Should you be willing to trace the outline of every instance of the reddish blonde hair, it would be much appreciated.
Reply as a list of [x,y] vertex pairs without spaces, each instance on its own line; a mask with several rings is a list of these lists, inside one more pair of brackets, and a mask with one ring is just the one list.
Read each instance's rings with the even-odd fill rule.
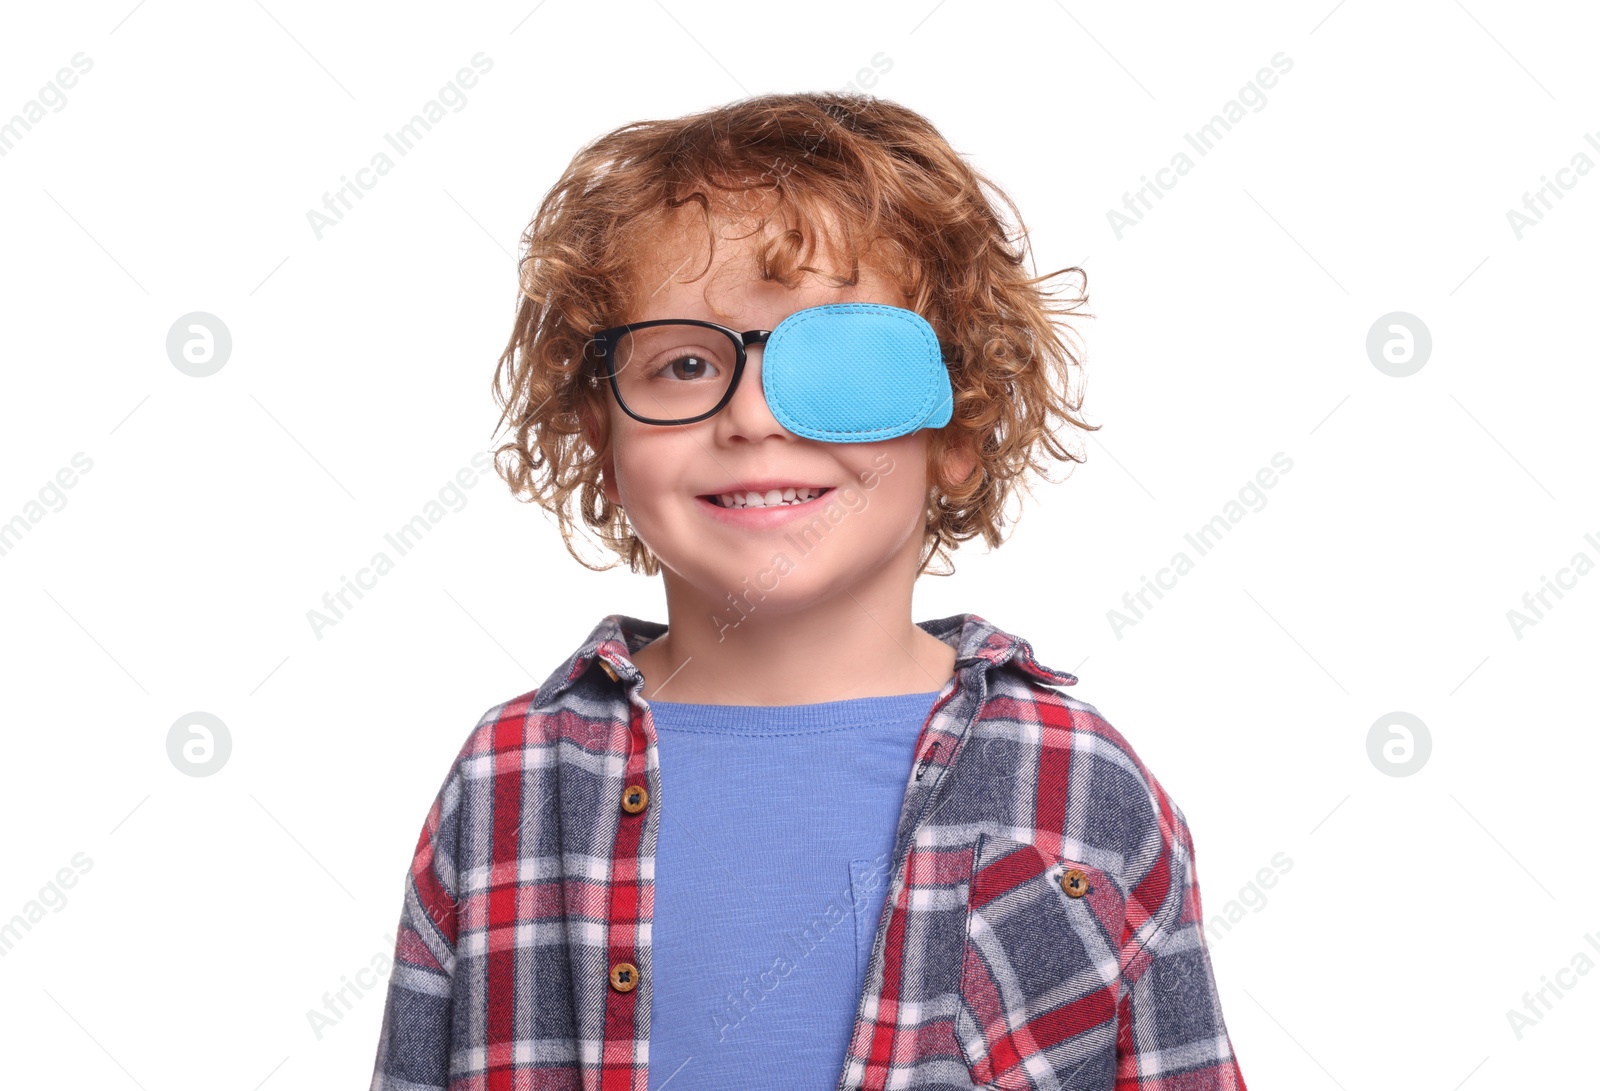
[[[592,565],[573,548],[578,519],[635,572],[656,575],[660,562],[631,530],[624,511],[606,498],[598,480],[610,443],[606,384],[594,383],[593,333],[626,321],[641,287],[638,257],[684,205],[698,205],[715,253],[714,214],[779,225],[758,252],[760,276],[794,288],[811,272],[839,284],[854,283],[862,259],[901,283],[907,302],[954,352],[949,371],[955,400],[951,421],[928,436],[930,496],[921,569],[979,534],[992,549],[1003,540],[1005,504],[1030,470],[1047,477],[1044,459],[1083,461],[1055,435],[1062,425],[1098,430],[1076,416],[1083,398],[1072,391],[1076,333],[1062,321],[1087,303],[1087,273],[1075,265],[1038,278],[1025,275],[1029,238],[1010,197],[963,160],[926,118],[903,106],[871,96],[827,92],[761,95],[681,118],[627,124],[580,148],[523,233],[519,308],[491,386],[511,437],[494,451],[497,470],[519,500],[535,502],[557,518],[568,551],[587,568],[605,571],[621,561]],[[819,249],[848,257],[848,280],[803,262]],[[947,480],[942,456],[961,449],[977,462],[965,480]],[[1067,272],[1079,274],[1078,289],[1058,304],[1041,285]],[[1013,237],[985,190],[1002,200],[1018,226]]]

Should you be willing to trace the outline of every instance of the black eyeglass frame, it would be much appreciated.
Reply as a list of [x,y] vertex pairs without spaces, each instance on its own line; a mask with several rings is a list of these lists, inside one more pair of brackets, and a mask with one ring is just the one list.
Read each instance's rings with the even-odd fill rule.
[[[684,319],[658,319],[626,324],[605,330],[594,335],[590,342],[603,362],[606,375],[617,403],[628,416],[643,423],[668,426],[695,423],[713,416],[726,406],[736,391],[746,363],[748,346],[764,345],[771,334],[772,330],[754,330],[741,333],[726,326],[702,320]],[[629,332],[663,325],[692,325],[717,331],[734,343],[736,358],[733,375],[722,397],[712,409],[689,418],[662,419],[642,416],[627,405],[620,392],[615,361],[615,352],[622,338]]]
[[[754,330],[741,332],[713,322],[691,319],[657,319],[631,323],[609,328],[593,335],[588,343],[598,362],[602,363],[613,395],[619,407],[630,417],[642,423],[666,426],[696,423],[714,416],[728,404],[737,390],[747,359],[747,348],[753,345],[764,346],[773,330]],[[717,331],[733,342],[736,350],[734,373],[723,395],[714,407],[703,413],[688,418],[662,419],[643,416],[635,412],[627,405],[620,392],[615,363],[615,351],[623,336],[632,331],[665,325],[691,325]],[[957,353],[946,342],[938,340],[941,356],[948,367]]]

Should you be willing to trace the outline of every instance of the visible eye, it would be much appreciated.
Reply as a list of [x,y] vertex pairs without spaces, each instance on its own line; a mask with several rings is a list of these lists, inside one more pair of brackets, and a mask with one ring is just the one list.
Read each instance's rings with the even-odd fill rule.
[[716,364],[702,356],[690,354],[675,357],[653,371],[653,378],[669,378],[688,382],[704,380],[719,373]]

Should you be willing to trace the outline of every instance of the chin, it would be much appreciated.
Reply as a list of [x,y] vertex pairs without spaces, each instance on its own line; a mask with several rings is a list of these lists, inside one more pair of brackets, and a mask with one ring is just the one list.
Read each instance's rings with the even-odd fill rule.
[[878,570],[877,566],[860,567],[860,557],[853,557],[851,569],[846,570],[834,565],[813,562],[808,566],[799,566],[775,588],[767,590],[765,601],[759,598],[760,587],[752,579],[750,598],[761,603],[762,607],[772,613],[798,612],[835,599],[849,600],[849,593],[862,594]]

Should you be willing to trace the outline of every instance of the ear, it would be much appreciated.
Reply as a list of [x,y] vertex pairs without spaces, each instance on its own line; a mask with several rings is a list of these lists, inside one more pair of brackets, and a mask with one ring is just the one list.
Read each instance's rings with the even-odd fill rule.
[[598,423],[586,409],[581,409],[580,413],[584,422],[584,432],[586,441],[591,450],[598,450],[600,442],[600,428]]
[[614,458],[609,452],[604,458],[601,467],[599,483],[603,493],[610,502],[614,505],[620,506],[620,495],[616,485],[615,477]]
[[[599,484],[603,493],[612,504],[620,505],[619,495],[615,482],[615,469],[613,452],[608,451],[603,458],[601,464]],[[598,450],[601,442],[601,429],[599,421],[594,417],[591,407],[585,404],[580,406],[578,411],[583,421],[585,438],[591,450]]]
[[969,446],[963,445],[949,447],[943,452],[942,461],[946,476],[949,480],[963,482],[973,473],[977,465],[977,456]]

